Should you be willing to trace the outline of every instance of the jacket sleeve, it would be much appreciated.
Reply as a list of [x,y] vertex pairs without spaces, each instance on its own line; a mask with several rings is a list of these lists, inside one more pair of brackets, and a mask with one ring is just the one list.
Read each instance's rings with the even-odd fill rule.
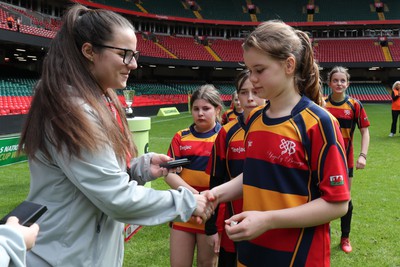
[[21,267],[26,266],[25,262],[26,252],[26,248],[23,236],[16,230],[9,226],[5,225],[0,225],[0,266],[16,266]]
[[82,151],[80,158],[57,152],[54,147],[51,147],[53,160],[56,160],[56,164],[81,193],[85,195],[95,206],[107,215],[121,222],[142,225],[155,225],[175,220],[184,221],[188,221],[195,209],[197,204],[193,195],[189,190],[182,188],[176,190],[160,191],[138,185],[137,181],[129,181],[129,176],[119,163],[114,152],[110,146],[104,146],[101,150],[94,152]]
[[[55,164],[78,190],[77,194],[82,194],[100,210],[108,216],[121,222],[140,225],[155,225],[175,220],[182,221],[188,221],[196,208],[197,204],[194,196],[189,190],[182,188],[175,190],[169,190],[159,191],[138,185],[137,180],[129,181],[129,176],[126,170],[126,163],[119,161],[110,144],[106,143],[94,151],[88,151],[82,147],[80,156],[68,155],[66,147],[59,151],[51,144],[47,143],[51,157]],[[149,179],[149,169],[151,154],[147,154],[133,161],[133,168],[134,176],[143,182]],[[90,118],[94,123],[98,123],[99,119],[95,113],[88,105],[84,105],[85,110]]]
[[137,158],[133,158],[130,163],[130,167],[129,170],[131,179],[136,180],[139,185],[143,185],[147,182],[151,181],[157,178],[158,177],[153,177],[150,172],[151,159],[154,154],[155,153],[147,153]]

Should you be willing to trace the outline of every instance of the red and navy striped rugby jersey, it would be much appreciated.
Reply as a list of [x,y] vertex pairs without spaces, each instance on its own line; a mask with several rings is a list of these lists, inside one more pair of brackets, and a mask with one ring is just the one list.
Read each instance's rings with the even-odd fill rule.
[[345,145],[349,173],[353,173],[354,163],[353,139],[356,126],[359,128],[365,128],[370,126],[369,120],[361,102],[358,100],[346,95],[345,99],[341,102],[334,102],[330,95],[326,100],[326,105],[325,107],[339,122]]
[[[301,100],[293,109],[291,116],[277,119],[267,118],[266,113],[269,105],[253,114],[248,123],[248,129],[245,140],[246,159],[244,163],[243,182],[243,207],[244,211],[254,210],[259,211],[265,211],[290,208],[302,205],[319,198],[329,202],[338,202],[350,200],[348,183],[346,159],[343,140],[337,120],[328,112],[303,96]],[[288,229],[276,229],[265,232],[253,240],[238,242],[238,266],[330,266],[330,246],[329,223],[313,227]]]
[[[181,178],[191,186],[200,192],[209,189],[209,183],[210,181],[209,176],[206,172],[206,168],[212,151],[212,147],[219,131],[221,126],[218,122],[213,129],[205,133],[200,133],[195,130],[193,123],[190,127],[177,132],[174,136],[172,140],[168,151],[168,155],[176,159],[187,158],[192,162],[188,165],[184,166],[180,174]],[[200,225],[193,221],[190,221],[186,223],[174,222],[172,226],[175,229],[199,233],[204,233],[204,224]]]

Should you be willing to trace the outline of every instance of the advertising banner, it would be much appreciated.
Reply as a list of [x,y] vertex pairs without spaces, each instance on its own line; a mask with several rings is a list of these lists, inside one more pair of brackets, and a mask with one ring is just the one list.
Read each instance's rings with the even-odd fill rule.
[[0,166],[8,165],[14,163],[22,161],[27,159],[25,155],[23,155],[17,156],[18,145],[19,141],[19,136],[14,136],[12,137],[0,138]]

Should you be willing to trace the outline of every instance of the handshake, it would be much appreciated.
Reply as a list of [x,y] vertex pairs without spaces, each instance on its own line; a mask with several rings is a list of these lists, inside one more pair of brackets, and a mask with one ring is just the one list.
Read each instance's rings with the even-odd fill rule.
[[212,215],[213,214],[215,209],[218,204],[217,198],[214,193],[210,190],[207,190],[202,192],[199,194],[194,194],[197,204],[195,211],[194,211],[192,216],[196,219],[197,223],[201,224],[206,222]]

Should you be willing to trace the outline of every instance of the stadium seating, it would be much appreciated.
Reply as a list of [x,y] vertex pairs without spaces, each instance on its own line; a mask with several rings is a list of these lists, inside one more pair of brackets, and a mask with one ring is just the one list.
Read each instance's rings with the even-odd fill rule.
[[[140,12],[142,11],[138,6],[134,4],[134,1],[118,0],[107,0],[107,6],[117,7],[118,8]],[[106,2],[103,0],[95,0],[91,2],[93,2],[101,4],[105,4]]]
[[[23,10],[18,8],[12,8],[8,6],[0,4],[0,21],[3,23],[0,23],[0,29],[10,30],[13,31],[17,31],[16,23],[14,23],[12,28],[10,29],[6,23],[5,24],[6,19],[10,14],[14,14],[15,12],[19,13],[23,16],[28,17],[32,21],[31,25],[21,24],[20,28],[20,32],[25,34],[29,34],[43,37],[51,39],[55,37],[56,32],[61,24],[61,20],[56,19],[52,18],[47,18],[47,21],[42,19],[43,20],[38,20],[37,18]],[[10,10],[10,13],[6,10]]]
[[[137,91],[133,102],[134,107],[154,105],[163,105],[183,103],[187,103],[188,99],[188,95],[204,83],[173,82],[164,84],[156,83],[138,83],[130,84],[126,88]],[[32,87],[36,81],[34,79],[12,78],[0,80],[0,115],[20,114],[24,114],[28,112],[32,96]],[[348,94],[364,102],[375,102],[390,101],[390,96],[384,85],[373,83],[352,83],[348,90]],[[230,96],[235,90],[234,85],[230,82],[220,82],[215,84],[216,88],[220,91],[222,99],[225,101],[230,101]],[[328,95],[330,91],[329,87],[325,84],[323,88],[324,95]],[[126,105],[123,96],[121,94],[119,97],[124,106]]]
[[242,46],[243,40],[230,40],[217,39],[210,41],[210,46],[216,54],[220,57],[222,61],[233,62],[243,62],[243,56],[242,58],[243,51]]
[[372,39],[327,39],[319,39],[314,47],[316,59],[320,62],[384,62],[385,58],[380,45],[376,40]]
[[211,54],[207,52],[203,45],[195,42],[194,38],[190,37],[175,37],[171,36],[157,35],[157,38],[161,44],[173,54],[180,59],[192,60],[196,60],[215,61]]
[[[351,83],[346,93],[362,102],[386,102],[391,101],[391,98],[386,87],[380,83]],[[326,96],[330,94],[331,90],[326,83],[323,86],[323,94]]]
[[[171,82],[167,83],[147,82],[128,83],[127,88],[136,92],[132,106],[134,107],[172,105],[176,104],[187,103],[189,95],[206,82]],[[32,88],[37,80],[30,78],[2,78],[0,81],[0,115],[26,114],[28,112],[32,98]],[[391,101],[390,95],[386,87],[380,83],[371,83],[365,82],[363,83],[352,83],[348,89],[347,93],[363,102],[387,102]],[[213,84],[219,91],[223,101],[231,101],[231,94],[236,90],[232,82],[217,82]],[[325,96],[329,94],[331,89],[324,83],[323,92]],[[119,89],[119,98],[124,107],[126,104],[122,94]]]
[[[241,1],[221,0],[217,1],[195,0],[199,8],[196,12],[204,19],[240,21],[252,21],[247,9],[249,4],[254,4],[256,8],[255,16],[260,21],[270,19],[281,19],[288,22],[303,22],[307,21],[306,5],[311,2],[315,3],[316,11],[313,17],[314,21],[329,21],[376,20],[380,19],[374,9],[374,2],[368,3],[362,0],[352,1],[327,1],[287,0],[283,6],[281,2],[256,0]],[[197,40],[199,36],[172,36],[165,34],[142,31],[137,33],[137,48],[143,56],[158,58],[177,59],[201,61],[243,62],[241,45],[244,39],[223,39],[219,37],[203,36],[202,43]],[[361,63],[394,61],[400,63],[400,38],[398,30],[393,29],[394,34],[388,34],[388,50],[389,56],[385,57],[377,35],[360,38],[313,38],[316,60],[321,63]],[[167,81],[163,83],[157,82],[137,82],[128,84],[128,88],[136,91],[133,106],[166,105],[188,102],[188,95],[204,83],[203,81],[193,82]],[[19,77],[15,78],[0,74],[0,115],[17,114],[23,114],[28,111],[32,95],[32,88],[37,79]],[[61,23],[59,19],[40,14],[36,16],[28,10],[13,7],[4,3],[0,3],[0,30],[7,30],[16,31],[16,23],[10,30],[5,22],[9,14],[19,14],[32,23],[20,25],[20,33],[39,36],[53,39]],[[171,2],[151,0],[134,1],[130,0],[115,0],[107,1],[99,0],[95,2],[138,12],[189,18],[196,18],[195,12],[189,8],[189,1],[177,1]],[[359,84],[353,82],[348,90],[349,94],[362,101],[385,102],[390,101],[390,96],[386,87],[382,84],[364,82]],[[385,0],[383,11],[386,19],[399,19],[400,2],[396,0]],[[214,84],[220,92],[224,101],[230,100],[230,95],[235,89],[232,82],[218,82]],[[325,84],[323,93],[327,94],[329,90]],[[121,102],[126,106],[123,96],[119,95]],[[196,30],[202,31],[201,26]],[[294,7],[289,10],[287,6]]]
[[16,12],[30,19],[32,23],[32,25],[37,27],[46,29],[50,31],[57,31],[59,28],[61,24],[61,20],[59,19],[51,18],[47,16],[41,15],[42,14],[35,12],[33,15],[32,11],[26,11],[28,10],[13,7],[9,7],[12,11]]
[[[312,1],[304,0],[288,0],[283,3],[279,1],[253,0],[243,1],[221,0],[215,1],[195,0],[202,18],[210,20],[252,21],[251,17],[247,11],[247,4],[254,4],[257,11],[255,15],[259,21],[263,21],[271,19],[278,19],[289,22],[303,22],[307,21],[307,12],[305,8]],[[373,20],[381,19],[375,9],[374,1],[357,0],[347,1],[341,1],[313,1],[316,11],[313,15],[313,21],[350,21]],[[119,0],[107,1],[107,5],[124,9],[147,13],[162,15],[188,18],[192,19],[196,17],[190,8],[188,1],[171,1],[141,0],[139,6],[133,3],[135,1]],[[385,19],[399,19],[398,13],[400,9],[400,2],[397,0],[385,0],[383,10],[382,14]],[[104,0],[94,0],[93,2],[104,4]]]
[[371,10],[370,4],[373,5],[373,1],[317,1],[316,5],[318,6],[319,12],[314,15],[314,21],[343,21],[366,20],[377,20],[378,16],[376,12]]
[[400,1],[396,0],[386,0],[382,1],[386,7],[384,13],[384,15],[386,20],[397,20],[399,19]]
[[[378,41],[374,38],[369,39],[320,39],[315,47],[316,56],[319,62],[385,62],[386,60]],[[189,60],[195,60],[214,61],[218,60],[213,57],[211,53],[207,51],[203,45],[197,43],[193,37],[154,35],[157,43],[146,38],[144,33],[138,32],[138,49],[142,55],[151,57],[174,58]],[[19,8],[12,8],[8,5],[0,4],[0,19],[4,22],[0,24],[0,28],[10,30],[5,22],[8,15],[7,10],[20,13],[32,20],[32,25],[21,25],[20,31],[26,34],[30,34],[47,38],[54,38],[56,31],[61,24],[60,20],[43,16],[40,20],[28,12]],[[209,39],[211,50],[224,61],[229,62],[241,62],[241,40]],[[263,1],[252,1],[259,9],[268,11],[267,13],[281,14],[280,17],[289,21],[303,21],[305,16],[304,12],[295,12],[293,11],[305,8],[301,1],[291,0],[290,4],[297,8],[289,9],[282,9],[280,4],[269,2],[267,4]],[[377,19],[374,13],[370,9],[370,4],[362,3],[357,1],[351,4],[355,6],[362,12],[350,12],[357,13],[357,17],[353,17],[348,14],[348,20],[353,19]],[[225,10],[230,10],[237,5],[228,4],[228,0],[224,0],[216,2],[198,1],[198,5],[205,6],[203,12],[210,9],[215,5],[225,5]],[[330,4],[327,2],[318,2],[319,13],[314,16],[315,20],[324,13],[323,10],[329,10],[340,9],[341,3]],[[141,1],[143,6],[149,6],[155,12],[161,11],[166,12],[164,5],[154,1],[149,0],[147,1]],[[131,10],[139,9],[136,4],[130,1],[115,0],[107,3],[124,8],[134,7]],[[393,46],[388,47],[394,61],[398,61],[399,55],[397,46],[399,37],[390,37],[389,42],[393,38],[397,38],[393,40]],[[394,1],[385,2],[386,9],[385,14],[388,14],[400,4]],[[177,1],[177,5],[173,9],[180,9],[185,11],[184,5]],[[257,15],[264,19],[274,18],[261,13]],[[223,19],[223,11],[214,14],[222,16],[218,19]],[[329,12],[329,14],[335,14],[340,13],[342,15],[347,12]],[[328,17],[322,19],[329,21],[335,19]],[[239,14],[243,14],[243,10],[239,11],[235,9]],[[11,30],[16,31],[15,23]],[[364,15],[364,17],[360,17],[359,13]],[[293,12],[297,14],[302,14],[296,16]],[[240,9],[244,6],[240,5]],[[183,12],[179,15],[183,16]]]
[[36,81],[34,79],[22,78],[8,78],[4,79],[0,79],[0,115],[24,114],[28,112],[30,104],[32,97],[32,90],[33,86]]
[[224,0],[215,1],[201,0],[196,0],[201,9],[200,13],[204,19],[219,20],[243,21],[251,21],[249,14],[243,12],[242,5],[245,5],[245,1],[238,1],[236,2]]
[[392,40],[389,44],[389,50],[391,54],[393,61],[400,61],[400,39],[395,39],[397,40]]
[[[263,21],[273,19],[279,19],[288,22],[303,22],[307,21],[307,14],[304,12],[303,14],[303,7],[305,7],[308,1],[289,0],[285,0],[284,4],[280,1],[253,0],[252,3],[256,5],[260,11],[260,13],[256,15],[259,19],[259,21]],[[290,6],[292,8],[287,8]]]
[[137,50],[140,51],[141,55],[152,57],[168,58],[172,58],[172,56],[166,52],[161,48],[155,44],[152,40],[146,39],[144,38],[142,33],[137,33]]
[[[321,63],[328,62],[385,62],[386,60],[381,46],[376,38],[357,38],[347,39],[321,38],[314,40],[314,50],[317,61]],[[177,37],[156,35],[159,43],[163,47],[179,59],[195,60],[216,61],[211,54],[207,52],[203,45],[196,43],[192,37]],[[222,61],[229,62],[242,62],[242,46],[243,40],[209,39],[210,48],[220,57]],[[169,54],[149,40],[144,40],[139,32],[138,37],[138,48],[144,56],[172,58]],[[400,38],[390,38],[392,46],[389,46],[389,50],[392,55],[393,61],[399,61],[399,53]]]
[[191,9],[186,9],[184,5],[183,6],[182,1],[142,1],[142,4],[141,4],[144,9],[150,13],[154,14],[158,14],[179,17],[196,18]]

